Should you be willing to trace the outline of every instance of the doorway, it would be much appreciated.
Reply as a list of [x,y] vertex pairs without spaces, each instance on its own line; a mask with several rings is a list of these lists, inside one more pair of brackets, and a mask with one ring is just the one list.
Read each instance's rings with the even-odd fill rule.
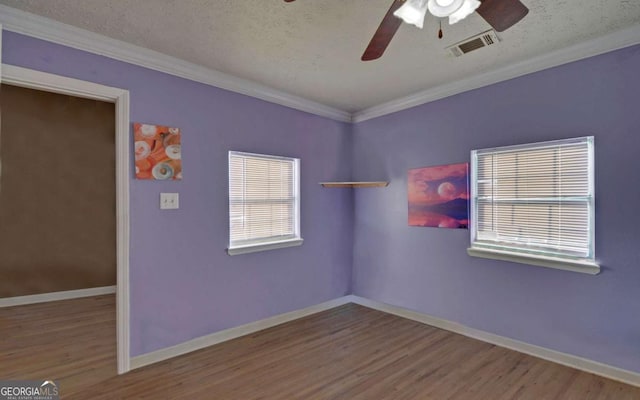
[[116,279],[115,164],[115,109],[112,103],[3,84],[0,88],[2,114],[0,141],[0,162],[2,167],[0,181],[0,274],[0,298],[42,299],[44,294],[83,290],[87,295],[115,293]]
[[[129,335],[129,181],[130,177],[129,146],[129,96],[128,91],[88,82],[8,65],[2,65],[2,83],[11,86],[48,92],[111,103],[115,106],[114,120],[115,134],[115,158],[113,164],[114,170],[111,176],[115,182],[115,228],[116,232],[115,245],[116,275],[115,279],[116,293],[117,370],[121,374],[130,370]],[[72,289],[65,292],[74,292]],[[70,197],[74,196],[69,192]],[[81,176],[81,171],[77,172]]]

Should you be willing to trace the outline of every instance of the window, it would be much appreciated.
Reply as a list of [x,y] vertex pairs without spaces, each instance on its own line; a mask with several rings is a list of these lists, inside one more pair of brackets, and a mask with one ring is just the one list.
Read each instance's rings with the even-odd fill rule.
[[563,140],[472,151],[472,181],[471,185],[472,209],[470,255],[518,262],[596,274],[600,270],[594,259],[594,181],[593,136]]
[[229,216],[230,236],[228,253],[232,255],[299,245],[302,244],[299,226],[299,159],[229,151]]

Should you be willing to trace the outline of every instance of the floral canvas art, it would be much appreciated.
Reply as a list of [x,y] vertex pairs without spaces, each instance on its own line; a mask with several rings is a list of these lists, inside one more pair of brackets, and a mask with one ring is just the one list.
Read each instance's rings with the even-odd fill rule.
[[165,180],[182,180],[181,148],[181,133],[179,128],[173,128],[165,126],[137,123],[134,123],[135,170],[137,179]]
[[469,163],[455,164],[411,169],[408,173],[408,222],[410,226],[436,227],[443,228],[468,228],[468,220],[469,182],[468,184],[469,168]]

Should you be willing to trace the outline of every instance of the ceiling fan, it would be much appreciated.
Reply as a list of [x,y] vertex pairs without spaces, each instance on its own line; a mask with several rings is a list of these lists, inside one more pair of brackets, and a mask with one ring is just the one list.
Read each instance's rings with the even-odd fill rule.
[[[434,15],[438,17],[449,17],[450,24],[455,23],[475,11],[487,21],[497,32],[501,32],[509,28],[526,16],[529,10],[520,0],[394,0],[392,4],[375,33],[361,58],[363,62],[377,59],[381,57],[403,21],[413,24],[421,28],[427,9]],[[283,0],[290,3],[296,0]]]

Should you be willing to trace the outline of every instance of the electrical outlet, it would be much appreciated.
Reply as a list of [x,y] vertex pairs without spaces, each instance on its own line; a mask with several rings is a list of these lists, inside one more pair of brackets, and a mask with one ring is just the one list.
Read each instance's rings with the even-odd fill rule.
[[161,193],[160,196],[160,208],[163,209],[178,209],[179,207],[179,193]]

